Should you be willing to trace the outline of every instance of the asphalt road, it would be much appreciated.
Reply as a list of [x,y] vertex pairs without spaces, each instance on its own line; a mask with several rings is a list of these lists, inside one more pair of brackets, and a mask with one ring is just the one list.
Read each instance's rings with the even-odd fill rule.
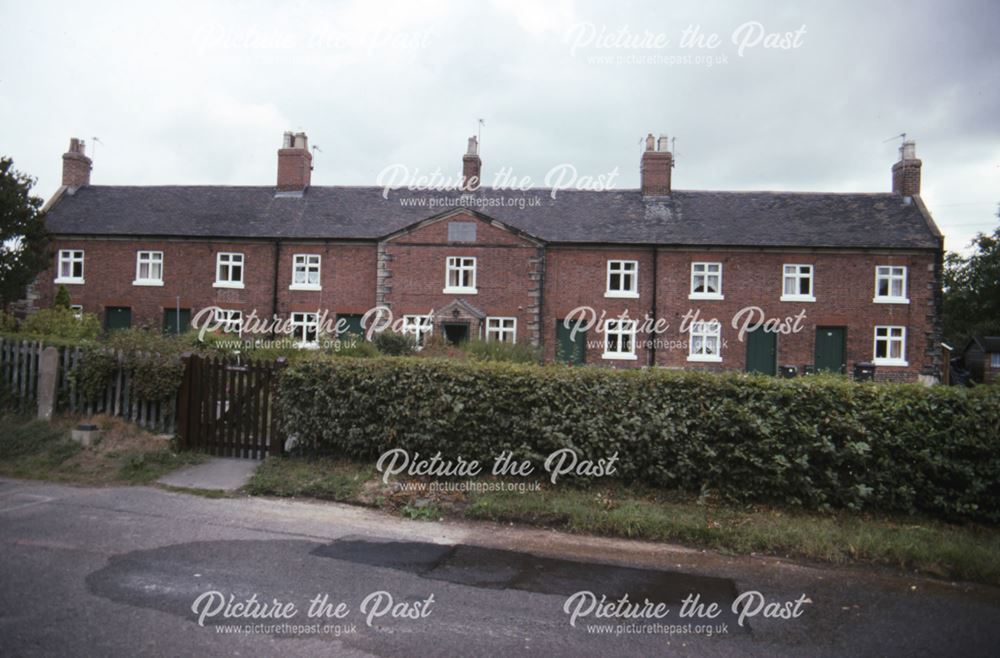
[[[147,488],[78,488],[0,479],[0,656],[252,655],[257,656],[533,655],[556,656],[627,655],[734,656],[750,655],[939,656],[996,656],[1000,650],[1000,590],[913,577],[866,568],[835,569],[770,558],[733,558],[665,545],[572,536],[549,531],[480,524],[404,521],[378,512],[341,505],[257,499],[208,499]],[[681,616],[682,601],[697,595],[703,614],[715,602],[718,616]],[[611,602],[650,603],[646,608],[593,605],[588,593]],[[609,614],[645,612],[645,616],[596,618],[597,609]],[[792,618],[764,617],[767,610]]]

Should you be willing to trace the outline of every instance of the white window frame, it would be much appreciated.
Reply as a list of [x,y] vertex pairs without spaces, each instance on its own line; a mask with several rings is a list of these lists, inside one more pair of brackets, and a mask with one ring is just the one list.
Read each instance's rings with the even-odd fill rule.
[[[722,349],[721,323],[715,320],[700,320],[691,323],[688,331],[689,335],[689,353],[686,361],[693,362],[700,362],[717,363],[722,362],[721,347]],[[714,352],[708,348],[714,338],[715,348]]]
[[69,308],[73,312],[74,316],[77,320],[82,320],[83,312],[83,306],[79,304],[71,304]]
[[[465,256],[449,256],[446,260],[446,265],[445,286],[442,293],[454,294],[456,293],[467,294],[477,294],[477,258]],[[470,273],[469,277],[471,285],[464,286],[451,284],[453,272],[456,273],[458,281],[462,281],[464,273]]]
[[[311,349],[318,348],[320,336],[319,329],[319,314],[315,312],[293,312],[290,316],[290,322],[292,329],[292,336],[295,341],[295,347]],[[314,335],[313,341],[308,339],[308,334],[311,328]]]
[[[508,342],[512,344],[516,344],[516,333],[517,319],[514,317],[488,317],[486,320],[486,341]],[[509,335],[510,341],[504,340]]]
[[[85,251],[77,249],[64,249],[59,251],[58,256],[55,284],[84,284]],[[63,268],[64,264],[69,264],[70,276],[62,276]],[[79,264],[79,274],[78,276],[73,273],[76,264]]]
[[[907,296],[907,290],[908,268],[905,266],[893,265],[877,265],[875,275],[875,294],[872,303],[909,304],[909,300]],[[888,283],[887,289],[889,294],[884,295],[880,295],[880,282],[887,279]],[[900,281],[900,295],[892,295],[892,286],[894,281]]]
[[[246,269],[246,259],[244,253],[240,252],[220,252],[216,254],[216,280],[212,287],[218,288],[245,289],[244,277]],[[240,276],[238,280],[232,278],[232,268],[237,265],[240,267]],[[228,270],[229,276],[225,279],[222,278],[223,266],[230,268]]]
[[222,309],[220,308],[215,311],[216,320],[221,323],[219,329],[224,333],[234,333],[238,335],[242,335],[243,323],[243,311],[235,309]]
[[[782,293],[780,297],[780,301],[785,302],[815,302],[816,300],[814,293],[814,266],[810,264],[784,263],[782,269]],[[804,293],[799,292],[802,280],[807,280],[809,285],[809,293]],[[789,280],[793,282],[793,289],[797,292],[791,293],[786,291]]]
[[[711,262],[699,261],[691,264],[690,292],[689,299],[694,300],[723,300],[724,296],[722,292],[723,274],[723,264],[720,262]],[[717,277],[717,292],[696,292],[696,279],[699,275],[705,277],[705,287],[707,287],[709,277]],[[717,272],[710,271],[710,266],[717,266]]]
[[[612,360],[637,360],[636,345],[637,321],[628,319],[610,319],[604,321],[604,350],[601,358]],[[617,337],[617,344],[612,346],[611,336]],[[627,350],[621,349],[627,338]]]
[[992,352],[991,355],[990,368],[1000,368],[1000,352]]
[[414,336],[416,345],[418,349],[422,348],[426,337],[432,334],[433,330],[433,318],[429,315],[403,315],[402,334],[411,334]]
[[[314,291],[318,291],[322,290],[321,283],[321,269],[322,259],[321,255],[315,254],[293,254],[292,277],[292,282],[289,286],[289,290]],[[311,282],[311,274],[315,274],[315,283]]]
[[[635,260],[607,260],[606,287],[605,298],[639,298],[638,285],[639,262]],[[612,288],[612,275],[619,275],[619,289]],[[627,288],[622,285],[627,278],[630,284]]]
[[[873,363],[878,366],[907,366],[906,353],[906,327],[895,325],[877,325],[874,330]],[[886,357],[878,357],[879,342],[886,342]],[[899,345],[899,357],[891,357],[893,343]]]
[[[164,259],[164,255],[162,251],[141,250],[136,253],[136,274],[133,283],[134,286],[163,286]],[[141,275],[142,265],[147,265],[149,274],[153,273],[156,266],[159,270],[159,277],[154,277],[150,276],[144,277]]]

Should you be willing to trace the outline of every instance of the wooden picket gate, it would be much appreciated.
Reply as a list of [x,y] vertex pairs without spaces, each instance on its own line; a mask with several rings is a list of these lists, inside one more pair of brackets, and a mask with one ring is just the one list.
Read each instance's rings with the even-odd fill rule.
[[278,371],[284,366],[284,358],[273,362],[252,362],[241,363],[236,360],[184,355],[185,371],[178,397],[178,440],[182,448],[200,451],[218,456],[262,459],[267,455],[279,455],[283,453],[284,442],[279,429],[276,389]]

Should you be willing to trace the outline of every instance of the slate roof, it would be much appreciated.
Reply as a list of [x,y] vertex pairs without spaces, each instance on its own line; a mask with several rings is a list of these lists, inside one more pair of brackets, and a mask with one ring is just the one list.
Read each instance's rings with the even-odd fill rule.
[[[560,191],[553,200],[547,189],[518,191],[480,189],[458,204],[504,223],[547,242],[729,246],[815,247],[939,249],[939,232],[917,203],[905,203],[902,197],[891,194],[677,191],[668,197],[644,197],[639,190],[585,191]],[[457,201],[459,192],[396,190],[386,200],[380,187],[311,187],[301,195],[276,194],[274,187],[194,186],[88,186],[68,191],[50,208],[46,221],[50,231],[59,235],[186,236],[192,237],[374,240],[454,208],[428,205],[431,199]]]

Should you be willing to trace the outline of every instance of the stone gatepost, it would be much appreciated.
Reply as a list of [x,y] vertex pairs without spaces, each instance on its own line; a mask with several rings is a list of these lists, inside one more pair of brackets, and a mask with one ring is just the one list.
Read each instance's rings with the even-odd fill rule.
[[56,402],[59,362],[59,351],[56,347],[48,346],[42,351],[39,361],[37,400],[37,416],[39,420],[51,421]]

